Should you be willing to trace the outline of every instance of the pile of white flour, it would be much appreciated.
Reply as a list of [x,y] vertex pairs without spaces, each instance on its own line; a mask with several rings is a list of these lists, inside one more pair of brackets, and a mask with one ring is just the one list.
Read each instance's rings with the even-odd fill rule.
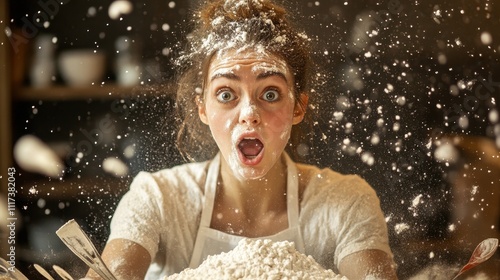
[[226,253],[222,253],[218,255],[210,256],[196,269],[187,269],[178,274],[175,274],[164,278],[164,280],[185,280],[202,279],[223,279],[227,280],[240,279],[308,279],[312,280],[335,279],[339,279],[347,280],[347,278],[337,275],[331,270],[326,270],[314,260],[311,256],[307,256],[301,253],[296,250],[293,243],[288,241],[274,242],[270,240],[263,240],[243,239],[239,243],[233,250]]

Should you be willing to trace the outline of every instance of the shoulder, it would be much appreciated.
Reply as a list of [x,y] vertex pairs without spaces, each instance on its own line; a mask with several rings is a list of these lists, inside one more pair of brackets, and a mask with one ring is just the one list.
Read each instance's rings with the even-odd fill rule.
[[384,216],[380,207],[380,201],[374,189],[363,179],[357,175],[345,175],[327,168],[322,169],[307,165],[298,165],[300,181],[304,186],[300,208],[300,219],[305,243],[310,245],[306,248],[310,254],[315,256],[326,267],[338,267],[340,260],[347,255],[356,252],[367,249],[379,249],[391,253],[387,243],[387,230]]
[[301,193],[302,198],[306,200],[316,198],[335,196],[336,198],[357,197],[367,195],[372,196],[376,196],[376,194],[372,187],[362,178],[360,176],[351,174],[343,174],[335,171],[329,168],[320,168],[315,166],[303,164],[297,164]]
[[[200,213],[202,209],[203,191],[208,162],[189,163],[153,172],[140,172],[134,179],[129,190],[121,199],[113,216],[109,240],[118,238],[131,240],[147,249],[153,261],[161,260],[160,251],[167,250],[164,248],[176,248],[180,240],[182,244],[191,244],[191,237],[195,237]],[[182,260],[187,259],[188,252],[182,250],[177,252]]]
[[308,165],[298,165],[300,179],[299,179],[301,191],[299,194],[301,210],[304,215],[310,214],[313,215],[321,214],[330,215],[336,213],[338,214],[343,213],[347,215],[354,209],[364,209],[369,212],[380,207],[380,201],[375,191],[364,179],[357,175],[339,173],[328,168],[321,169],[317,167]]
[[204,184],[208,167],[208,161],[204,162],[188,163],[169,168],[153,172],[147,172],[143,171],[138,173],[131,183],[129,193],[134,193],[138,195],[150,196],[156,200],[168,197],[176,197],[183,196],[189,198],[199,198],[204,192]]

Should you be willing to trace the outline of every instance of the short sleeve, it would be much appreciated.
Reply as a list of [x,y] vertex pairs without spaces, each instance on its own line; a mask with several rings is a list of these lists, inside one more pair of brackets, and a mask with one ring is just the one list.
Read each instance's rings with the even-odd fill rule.
[[307,253],[313,256],[323,267],[338,271],[339,262],[346,256],[362,250],[373,249],[381,250],[387,253],[392,257],[392,253],[389,246],[386,222],[376,193],[366,181],[355,175],[343,175],[328,169],[319,170],[309,167],[310,180],[302,201],[300,219]]
[[392,257],[392,253],[388,243],[388,238],[387,227],[383,213],[380,207],[380,202],[376,194],[366,182],[358,177],[353,180],[349,180],[349,185],[365,190],[352,197],[349,203],[346,204],[342,212],[342,218],[343,222],[337,236],[337,246],[335,256],[335,262],[337,266],[344,257],[348,255],[362,250],[375,249],[383,251]]
[[158,200],[162,197],[157,183],[151,174],[144,172],[140,172],[134,179],[128,192],[123,196],[118,205],[111,222],[111,232],[108,241],[115,239],[126,239],[134,242],[144,247],[149,253],[153,260],[157,252],[160,236],[160,223],[162,215],[161,204]]

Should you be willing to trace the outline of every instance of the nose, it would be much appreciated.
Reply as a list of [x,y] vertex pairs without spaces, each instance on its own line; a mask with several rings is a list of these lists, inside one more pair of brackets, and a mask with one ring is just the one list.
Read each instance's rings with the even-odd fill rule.
[[256,105],[250,102],[245,103],[247,104],[242,104],[242,107],[240,111],[240,115],[239,120],[240,124],[244,124],[248,126],[254,126],[258,125],[261,121],[260,114],[258,109]]

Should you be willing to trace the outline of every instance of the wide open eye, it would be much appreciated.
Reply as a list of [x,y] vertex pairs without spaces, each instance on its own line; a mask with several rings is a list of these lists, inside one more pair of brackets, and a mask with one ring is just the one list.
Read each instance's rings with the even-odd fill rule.
[[217,100],[222,103],[226,103],[231,101],[235,99],[236,99],[236,97],[230,90],[226,89],[222,89],[217,92]]
[[262,98],[266,101],[270,102],[274,102],[278,100],[280,98],[280,94],[278,90],[274,89],[267,89],[262,96]]

